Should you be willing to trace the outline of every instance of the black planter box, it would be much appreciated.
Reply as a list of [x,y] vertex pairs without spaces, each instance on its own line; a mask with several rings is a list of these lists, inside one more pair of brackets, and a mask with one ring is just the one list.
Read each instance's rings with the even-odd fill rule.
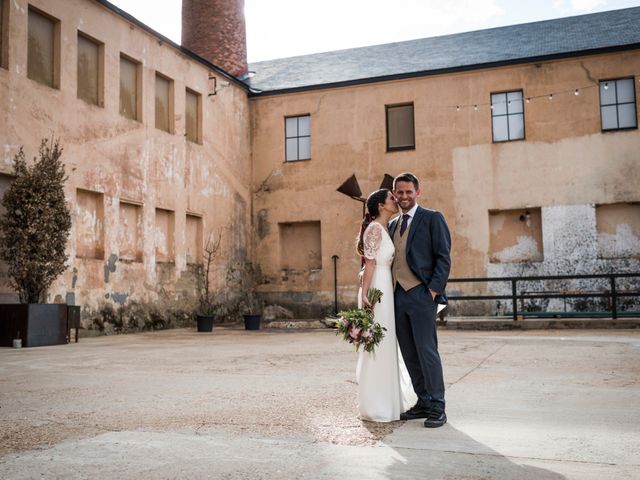
[[12,347],[13,339],[21,338],[23,347],[30,347],[67,344],[67,319],[68,307],[64,304],[0,304],[0,346]]
[[244,319],[245,326],[245,330],[259,330],[262,316],[261,314],[251,314],[247,315],[243,315]]

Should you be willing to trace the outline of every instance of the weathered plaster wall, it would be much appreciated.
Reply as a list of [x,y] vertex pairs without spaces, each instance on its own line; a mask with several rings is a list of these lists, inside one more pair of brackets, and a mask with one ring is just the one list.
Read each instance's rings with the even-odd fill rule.
[[[311,301],[330,310],[333,297],[333,255],[339,255],[338,270],[339,297],[342,303],[355,303],[357,272],[360,264],[353,247],[361,216],[361,205],[335,191],[338,186],[355,171],[365,196],[378,187],[384,175],[412,171],[424,182],[420,204],[444,212],[453,235],[453,277],[490,276],[506,269],[526,269],[519,263],[494,267],[489,261],[489,211],[542,208],[544,239],[549,207],[640,201],[640,135],[637,130],[601,133],[598,80],[631,76],[640,74],[640,55],[635,51],[390,82],[251,99],[255,197],[254,214],[257,259],[265,276],[261,289],[265,295],[293,305]],[[292,283],[281,276],[281,265],[275,252],[280,251],[277,224],[283,222],[321,221],[322,234],[322,271],[308,271],[308,281]],[[526,97],[545,96],[525,105],[526,140],[492,144],[490,93],[521,89]],[[414,102],[416,150],[386,153],[385,105]],[[311,160],[284,163],[284,116],[311,114]],[[559,272],[582,272],[595,264],[578,265],[549,250],[545,239],[542,265],[554,265]],[[455,105],[479,105],[478,109],[466,108],[456,111]],[[577,230],[562,230],[568,239],[577,235]],[[582,243],[572,256],[583,259]],[[583,217],[574,228],[587,228]],[[545,95],[551,92],[557,93],[550,102]]]
[[[129,302],[152,303],[169,308],[190,308],[195,290],[194,278],[187,263],[187,251],[194,248],[194,239],[188,239],[187,213],[201,218],[200,248],[206,233],[224,228],[222,250],[216,262],[213,281],[215,288],[225,287],[226,261],[238,258],[237,252],[250,253],[244,244],[240,249],[235,242],[248,237],[250,193],[250,154],[249,109],[246,91],[234,83],[208,98],[212,85],[207,68],[95,2],[87,0],[32,0],[30,4],[59,19],[61,31],[61,70],[60,89],[52,89],[26,78],[27,46],[27,0],[10,1],[8,69],[0,69],[0,172],[10,173],[14,154],[23,144],[28,157],[35,156],[41,137],[58,136],[64,148],[63,158],[69,177],[66,193],[74,219],[68,250],[69,268],[50,290],[50,301],[70,299],[92,311],[109,302],[117,306]],[[76,57],[78,30],[104,43],[104,107],[91,105],[77,98]],[[140,122],[125,118],[119,114],[119,65],[121,52],[142,63],[142,117]],[[155,71],[173,79],[175,134],[155,129]],[[202,95],[202,145],[185,140],[185,91],[186,87]],[[157,254],[156,208],[171,211],[173,215],[172,238],[162,240],[172,245],[172,262],[160,264]],[[90,214],[95,195],[83,202],[81,192],[92,192],[102,198],[102,223],[98,229]],[[138,220],[122,205],[127,203],[139,206]],[[96,254],[96,248],[89,248],[91,255],[85,255],[87,247],[102,245],[103,255]],[[140,240],[131,239],[137,227]]]

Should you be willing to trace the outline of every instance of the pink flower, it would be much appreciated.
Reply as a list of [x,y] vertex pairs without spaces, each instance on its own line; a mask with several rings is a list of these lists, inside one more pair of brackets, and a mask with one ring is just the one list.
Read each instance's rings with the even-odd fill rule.
[[358,338],[360,334],[361,330],[360,328],[352,327],[349,332],[349,335],[354,339],[358,339]]
[[370,330],[367,330],[363,332],[362,336],[363,338],[368,339],[372,337],[372,334]]

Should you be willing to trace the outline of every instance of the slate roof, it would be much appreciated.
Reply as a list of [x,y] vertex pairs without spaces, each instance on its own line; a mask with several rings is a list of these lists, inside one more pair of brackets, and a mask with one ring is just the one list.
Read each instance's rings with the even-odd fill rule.
[[387,80],[397,78],[427,75],[548,59],[635,48],[640,48],[640,6],[625,9],[449,35],[401,42],[258,62],[249,65],[249,70],[256,73],[247,82],[256,94],[269,94]]

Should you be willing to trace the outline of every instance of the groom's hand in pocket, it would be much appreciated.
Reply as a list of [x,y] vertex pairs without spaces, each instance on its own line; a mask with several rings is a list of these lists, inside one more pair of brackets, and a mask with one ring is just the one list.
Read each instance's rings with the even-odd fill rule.
[[431,295],[433,300],[435,301],[435,299],[438,294],[438,293],[430,289],[429,288],[429,292]]

